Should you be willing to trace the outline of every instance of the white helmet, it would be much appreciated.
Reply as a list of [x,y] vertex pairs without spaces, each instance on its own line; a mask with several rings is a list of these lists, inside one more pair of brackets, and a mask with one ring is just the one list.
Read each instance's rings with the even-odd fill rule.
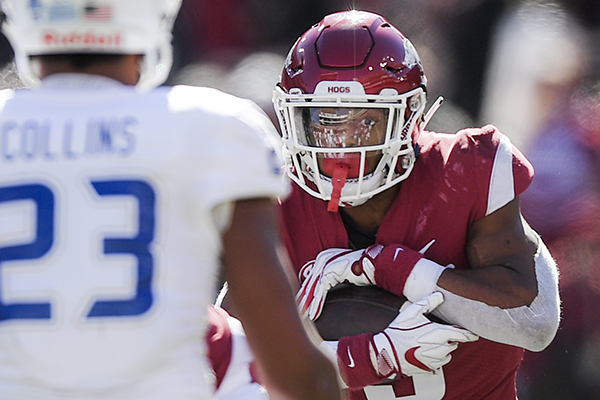
[[172,63],[171,29],[182,0],[0,0],[0,4],[7,18],[2,29],[12,45],[15,55],[15,62],[22,79],[31,86],[37,84],[40,80],[33,72],[30,61],[30,56],[51,54],[86,53],[127,54],[143,54],[141,76],[137,86],[141,88],[149,88],[162,84],[168,76]]

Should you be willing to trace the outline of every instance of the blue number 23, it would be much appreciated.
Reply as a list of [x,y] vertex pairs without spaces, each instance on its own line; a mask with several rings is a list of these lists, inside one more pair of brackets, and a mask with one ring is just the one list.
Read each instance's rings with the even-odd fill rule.
[[[133,254],[137,260],[137,275],[136,294],[132,299],[120,300],[100,300],[95,302],[88,313],[87,318],[106,317],[138,316],[148,311],[153,304],[152,285],[154,266],[153,258],[149,248],[154,238],[155,222],[155,192],[147,182],[139,180],[113,180],[109,181],[93,181],[91,184],[99,196],[114,196],[121,195],[132,196],[137,200],[139,209],[138,228],[136,236],[125,238],[104,238],[103,254]],[[31,243],[0,247],[0,322],[13,319],[51,319],[52,309],[50,303],[22,303],[6,304],[2,302],[1,283],[1,266],[4,261],[39,259],[50,251],[54,242],[54,227],[55,197],[51,189],[41,184],[31,184],[0,188],[0,203],[14,201],[31,200],[35,205],[36,224],[35,237]]]

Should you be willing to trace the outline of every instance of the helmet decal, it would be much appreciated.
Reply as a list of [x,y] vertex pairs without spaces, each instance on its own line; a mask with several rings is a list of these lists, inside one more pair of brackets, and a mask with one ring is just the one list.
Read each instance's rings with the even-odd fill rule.
[[93,4],[89,4],[84,7],[84,19],[88,21],[106,22],[110,22],[113,18],[112,7],[110,4],[99,4],[95,5]]

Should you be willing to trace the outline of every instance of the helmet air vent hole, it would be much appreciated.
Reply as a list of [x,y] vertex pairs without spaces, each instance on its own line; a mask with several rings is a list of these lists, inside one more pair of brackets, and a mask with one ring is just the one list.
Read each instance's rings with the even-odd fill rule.
[[385,69],[393,74],[397,74],[401,72],[403,68],[395,68],[393,67],[388,64],[388,65],[385,66]]

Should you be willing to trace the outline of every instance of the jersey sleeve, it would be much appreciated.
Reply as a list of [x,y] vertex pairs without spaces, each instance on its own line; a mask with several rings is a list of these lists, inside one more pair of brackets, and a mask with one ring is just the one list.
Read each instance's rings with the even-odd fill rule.
[[188,114],[196,128],[195,134],[191,135],[188,160],[191,168],[199,168],[198,180],[194,183],[198,196],[207,208],[213,208],[217,205],[243,199],[263,197],[272,198],[285,198],[289,190],[289,183],[282,171],[282,162],[274,140],[277,135],[275,128],[264,112],[252,101],[238,98],[218,91],[205,89],[195,95],[201,98],[197,103],[197,110]]
[[487,125],[479,129],[469,129],[459,132],[463,146],[461,153],[466,152],[470,160],[473,182],[477,187],[475,191],[478,195],[479,210],[486,210],[481,217],[491,214],[514,199],[527,189],[533,178],[534,173],[533,166],[525,157],[510,141],[508,137],[504,135],[495,127],[491,125]]

